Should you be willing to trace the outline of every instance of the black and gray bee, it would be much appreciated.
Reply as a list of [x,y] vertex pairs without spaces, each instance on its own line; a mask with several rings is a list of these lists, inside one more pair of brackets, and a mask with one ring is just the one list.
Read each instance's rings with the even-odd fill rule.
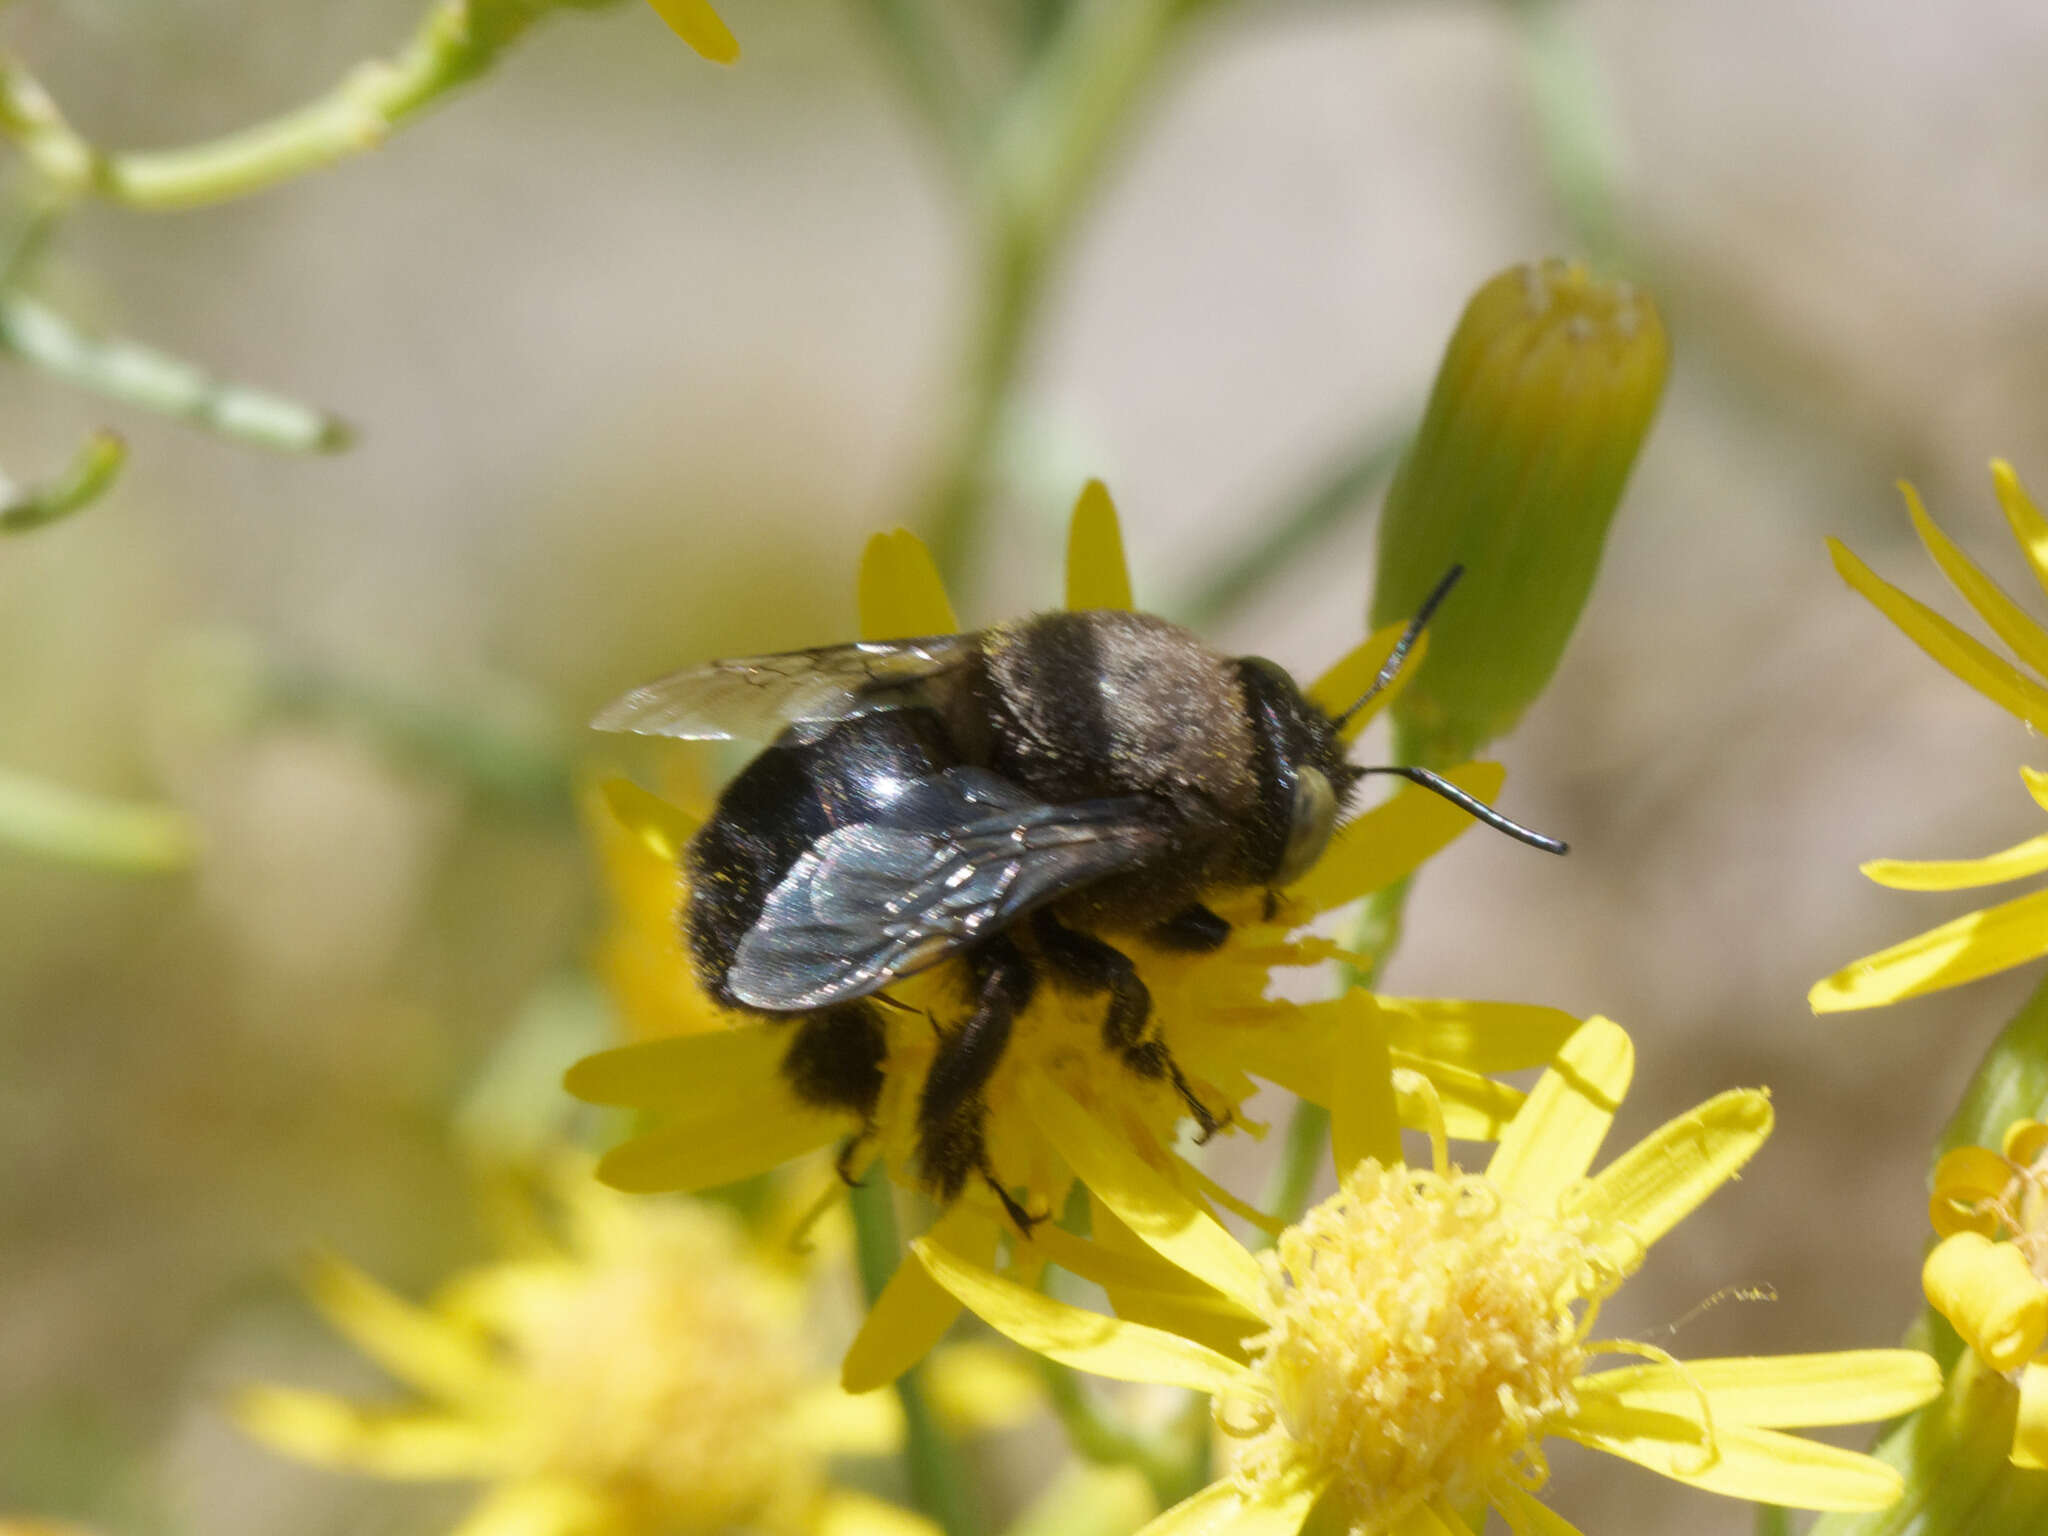
[[1317,861],[1365,774],[1400,774],[1445,796],[1494,827],[1554,853],[1565,845],[1524,829],[1425,769],[1351,765],[1341,735],[1344,724],[1392,679],[1457,571],[1425,603],[1367,693],[1340,716],[1324,712],[1271,660],[1220,656],[1187,630],[1149,614],[1104,609],[1044,614],[974,632],[711,662],[632,690],[594,718],[596,729],[695,739],[773,738],[725,790],[686,853],[688,947],[703,986],[724,1006],[796,1020],[782,1072],[801,1099],[871,1119],[882,1087],[885,1037],[879,994],[894,981],[956,956],[965,962],[973,1004],[960,1024],[933,1021],[941,1039],[918,1108],[920,1170],[933,1193],[949,1201],[978,1172],[1021,1226],[1030,1223],[990,1164],[983,1138],[983,1091],[1040,979],[1106,998],[1103,1044],[1138,1076],[1173,1083],[1205,1138],[1224,1119],[1194,1092],[1151,1022],[1149,992],[1115,935],[1192,953],[1221,947],[1231,930],[1204,900],[1221,891],[1285,887]]

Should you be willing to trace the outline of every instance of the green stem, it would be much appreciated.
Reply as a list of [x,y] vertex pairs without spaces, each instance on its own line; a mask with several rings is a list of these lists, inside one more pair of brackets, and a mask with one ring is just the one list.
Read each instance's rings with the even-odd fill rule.
[[976,319],[964,350],[957,409],[919,517],[942,573],[955,582],[972,573],[992,464],[1007,419],[1024,351],[1053,269],[1129,115],[1181,20],[1199,0],[1123,0],[1074,8],[1004,113],[986,153],[980,189],[982,268]]
[[955,57],[926,5],[919,0],[860,0],[860,8],[869,16],[888,49],[907,94],[936,133],[951,158],[970,166],[981,135],[980,114],[962,79]]
[[454,89],[480,76],[540,16],[578,0],[442,0],[431,8],[408,43],[392,59],[361,64],[321,97],[285,114],[209,141],[168,151],[110,152],[94,147],[72,129],[43,88],[16,63],[0,60],[0,133],[14,139],[47,186],[62,197],[96,194],[141,210],[186,209],[246,196],[377,147],[395,130]]
[[0,348],[60,379],[110,399],[177,418],[245,443],[285,452],[336,451],[351,441],[348,426],[335,417],[280,396],[218,379],[186,361],[137,343],[88,335],[55,311],[19,293],[0,293]]
[[[939,1425],[922,1388],[922,1366],[901,1375],[894,1384],[905,1421],[905,1461],[916,1506],[949,1536],[974,1536],[984,1528],[956,1448]],[[894,1206],[892,1188],[878,1168],[850,1190],[850,1204],[855,1233],[857,1267],[866,1301],[872,1308],[903,1259]]]
[[1521,27],[1522,60],[1535,116],[1542,157],[1557,199],[1587,256],[1609,269],[1624,257],[1618,189],[1621,178],[1621,136],[1605,73],[1583,40],[1562,15],[1559,0],[1516,0],[1515,11]]
[[124,443],[117,435],[103,430],[92,433],[61,477],[45,484],[17,489],[0,497],[0,534],[22,533],[56,522],[87,506],[104,494],[116,480],[127,455]]
[[163,805],[103,798],[0,767],[0,846],[21,849],[58,861],[127,873],[155,873],[179,870],[190,863],[196,850],[196,835],[188,819],[178,810]]
[[1289,508],[1251,522],[1252,528],[1267,530],[1227,557],[1195,587],[1195,595],[1180,607],[1190,625],[1202,630],[1225,620],[1332,532],[1394,469],[1406,449],[1413,428],[1405,423],[1398,428],[1376,423],[1335,466]]

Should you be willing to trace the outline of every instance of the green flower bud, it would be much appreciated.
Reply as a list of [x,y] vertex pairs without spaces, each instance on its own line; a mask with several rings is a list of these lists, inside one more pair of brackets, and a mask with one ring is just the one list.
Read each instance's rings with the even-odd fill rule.
[[1596,281],[1582,264],[1550,260],[1501,272],[1474,294],[1449,344],[1423,422],[1391,486],[1380,527],[1378,576],[1372,616],[1375,627],[1410,617],[1453,565],[1464,565],[1463,580],[1431,624],[1427,656],[1392,709],[1403,746],[1413,760],[1438,765],[1463,761],[1510,728],[1549,681],[1591,589],[1608,528],[1660,397],[1668,366],[1667,338],[1654,304],[1630,283]]

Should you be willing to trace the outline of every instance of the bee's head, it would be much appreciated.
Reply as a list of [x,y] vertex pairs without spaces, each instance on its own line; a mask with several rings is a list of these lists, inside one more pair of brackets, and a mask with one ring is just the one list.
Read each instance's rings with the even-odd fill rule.
[[1263,657],[1241,658],[1238,664],[1253,728],[1260,807],[1248,848],[1254,876],[1275,887],[1290,884],[1316,862],[1334,834],[1338,816],[1362,777],[1374,773],[1398,775],[1448,799],[1491,827],[1541,850],[1562,854],[1567,845],[1519,825],[1435,773],[1417,766],[1356,766],[1345,759],[1344,725],[1394,681],[1434,611],[1456,583],[1463,569],[1454,565],[1425,601],[1391,651],[1376,678],[1356,702],[1334,718],[1303,695],[1287,671]]
[[1245,657],[1238,666],[1252,728],[1258,807],[1247,848],[1254,877],[1271,886],[1287,886],[1307,871],[1321,855],[1334,832],[1340,814],[1365,770],[1348,762],[1336,720],[1303,695],[1291,676],[1277,664],[1262,657]]

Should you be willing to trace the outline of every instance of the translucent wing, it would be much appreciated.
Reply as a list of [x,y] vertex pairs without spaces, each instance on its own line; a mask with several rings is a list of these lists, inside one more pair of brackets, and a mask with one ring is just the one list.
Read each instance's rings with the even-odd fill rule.
[[929,681],[966,663],[978,649],[978,635],[959,634],[880,642],[865,642],[749,658],[714,661],[678,672],[633,689],[601,710],[590,723],[595,729],[691,739],[771,739],[789,724],[821,724],[919,702]]
[[839,828],[813,844],[769,895],[760,917],[739,944],[726,983],[743,1004],[774,1011],[808,1010],[867,996],[900,977],[930,966],[1050,901],[1164,850],[1169,840],[1153,803],[1139,796],[1047,805],[983,769],[954,768],[912,784],[881,820]]

